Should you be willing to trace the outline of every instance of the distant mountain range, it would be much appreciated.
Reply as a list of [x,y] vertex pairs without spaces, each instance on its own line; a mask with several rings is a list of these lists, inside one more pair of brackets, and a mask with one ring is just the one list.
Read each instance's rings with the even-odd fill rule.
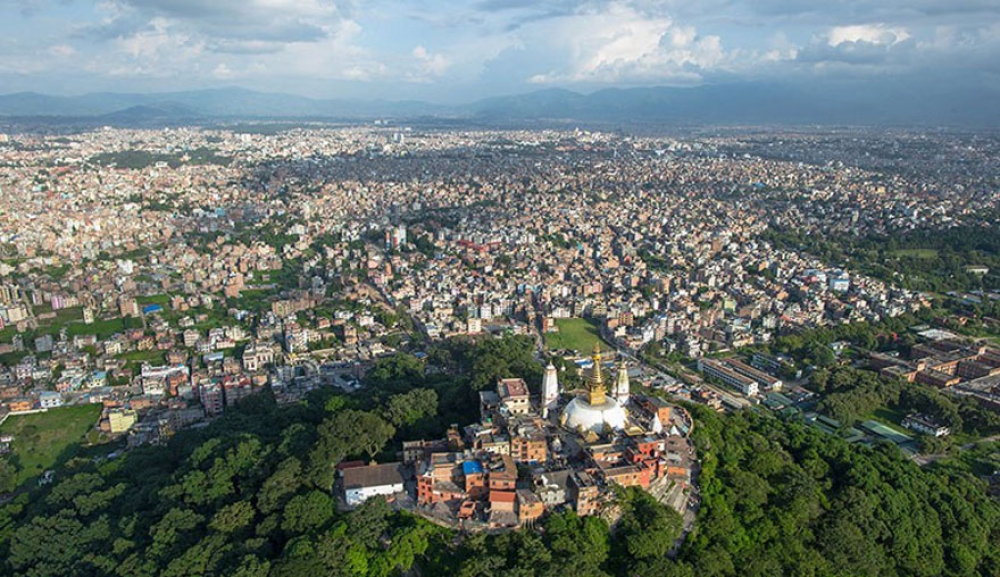
[[556,88],[518,95],[498,97],[452,106],[413,101],[319,99],[233,88],[163,93],[94,93],[69,97],[30,93],[0,95],[0,117],[33,118],[39,121],[65,119],[104,124],[169,123],[247,119],[354,119],[426,117],[496,123],[539,120],[575,122],[682,125],[784,124],[789,125],[949,125],[1000,128],[1000,92],[987,89],[907,83],[881,83],[876,86],[810,86],[752,83],[731,83],[684,88],[666,87],[607,89],[585,94]]

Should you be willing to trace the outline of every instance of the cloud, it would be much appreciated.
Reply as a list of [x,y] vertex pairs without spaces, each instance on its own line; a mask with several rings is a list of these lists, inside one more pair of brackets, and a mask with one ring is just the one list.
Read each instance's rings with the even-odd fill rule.
[[256,28],[265,29],[273,25],[281,26],[291,22],[328,21],[332,18],[345,18],[350,9],[348,4],[335,2],[328,0],[115,0],[122,6],[157,15],[205,24],[221,31],[245,28]]
[[226,63],[219,63],[212,72],[212,76],[216,78],[224,80],[228,80],[234,78],[235,76],[233,72]]
[[905,28],[890,28],[882,24],[868,24],[866,25],[856,25],[840,26],[832,28],[827,35],[828,46],[838,46],[845,43],[864,43],[878,45],[893,45],[906,40],[911,37]]
[[682,25],[665,16],[650,16],[625,3],[614,3],[597,10],[582,12],[547,22],[544,28],[552,30],[552,40],[568,55],[566,67],[533,76],[531,80],[536,83],[573,82],[608,83],[671,82],[689,83],[700,79],[699,70],[719,66],[726,58],[720,36],[700,36],[693,26]]
[[[346,11],[332,2],[321,0],[106,0],[98,5],[98,10],[105,15],[99,22],[78,26],[74,32],[76,36],[111,40],[140,34],[146,31],[154,20],[171,23],[175,28],[182,28],[191,34],[201,36],[209,50],[216,48],[225,52],[259,52],[261,43],[321,42],[328,34],[328,29],[346,19]],[[257,49],[245,49],[244,44]]]
[[77,51],[71,46],[64,44],[60,44],[49,47],[48,53],[59,58],[68,58],[73,56],[77,54]]
[[906,67],[918,45],[906,29],[897,27],[888,27],[882,24],[855,25],[836,26],[814,37],[809,44],[796,51],[795,61],[817,67],[843,66],[854,66],[874,71],[891,67]]
[[961,76],[1000,83],[1000,2],[993,0],[847,0],[820,2],[809,0],[449,0],[363,2],[345,0],[0,0],[0,83],[33,89],[30,80],[61,91],[75,90],[65,78],[86,79],[86,89],[135,86],[204,86],[223,81],[272,90],[276,83],[291,91],[307,84],[314,96],[346,87],[360,97],[423,97],[453,100],[527,90],[534,83],[586,90],[612,85],[693,84],[723,80],[811,81],[828,76],[919,74],[928,77]]
[[205,51],[204,42],[183,31],[174,30],[170,22],[161,18],[155,18],[147,28],[132,35],[116,39],[115,43],[118,49],[117,58],[109,61],[103,59],[90,62],[89,67],[95,71],[108,70],[111,76],[155,76],[159,77],[176,75],[186,69],[197,70],[197,63]]
[[429,81],[430,79],[443,76],[451,64],[447,58],[441,54],[432,54],[423,45],[417,45],[411,53],[416,65],[415,69],[411,74],[411,79],[418,81]]
[[[116,51],[101,60],[91,62],[90,68],[98,74],[104,66],[107,73],[116,76],[146,76],[165,77],[176,74],[214,80],[296,74],[322,79],[346,79],[361,81],[384,75],[385,69],[370,52],[355,44],[362,30],[360,25],[348,17],[351,5],[322,0],[107,0],[97,8],[102,15],[99,21],[75,27],[72,37],[97,43],[109,43]],[[426,64],[433,70],[437,63],[431,61]]]

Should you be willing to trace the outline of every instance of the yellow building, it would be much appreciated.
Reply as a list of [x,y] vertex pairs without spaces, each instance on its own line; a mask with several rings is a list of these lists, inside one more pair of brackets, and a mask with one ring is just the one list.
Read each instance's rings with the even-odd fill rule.
[[108,415],[111,434],[118,434],[127,432],[135,423],[138,419],[137,413],[133,410],[129,409],[112,409]]

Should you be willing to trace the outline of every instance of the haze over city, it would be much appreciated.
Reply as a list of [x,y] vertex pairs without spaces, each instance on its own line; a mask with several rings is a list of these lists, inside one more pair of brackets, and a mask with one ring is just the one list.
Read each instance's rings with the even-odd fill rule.
[[323,98],[420,99],[440,103],[459,103],[487,97],[557,87],[586,92],[608,87],[677,86],[739,82],[828,85],[831,90],[853,90],[860,83],[875,93],[901,81],[918,88],[946,84],[982,95],[1000,87],[1000,5],[986,0],[933,1],[857,0],[843,2],[712,0],[691,3],[669,0],[557,1],[363,2],[267,0],[111,0],[103,1],[5,0],[0,3],[0,84],[5,92],[31,91],[64,95],[98,91],[158,92],[233,86]]

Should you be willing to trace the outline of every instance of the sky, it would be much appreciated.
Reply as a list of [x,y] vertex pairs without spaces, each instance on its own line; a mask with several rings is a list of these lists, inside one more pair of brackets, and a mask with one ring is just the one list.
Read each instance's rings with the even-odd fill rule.
[[68,95],[99,91],[153,92],[233,86],[311,96],[399,100],[416,99],[450,103],[556,87],[588,92],[604,88],[660,85],[683,86],[727,82],[886,82],[916,80],[1000,89],[1000,0],[599,0],[576,2],[557,0],[343,0],[0,0],[0,93],[31,91]]

